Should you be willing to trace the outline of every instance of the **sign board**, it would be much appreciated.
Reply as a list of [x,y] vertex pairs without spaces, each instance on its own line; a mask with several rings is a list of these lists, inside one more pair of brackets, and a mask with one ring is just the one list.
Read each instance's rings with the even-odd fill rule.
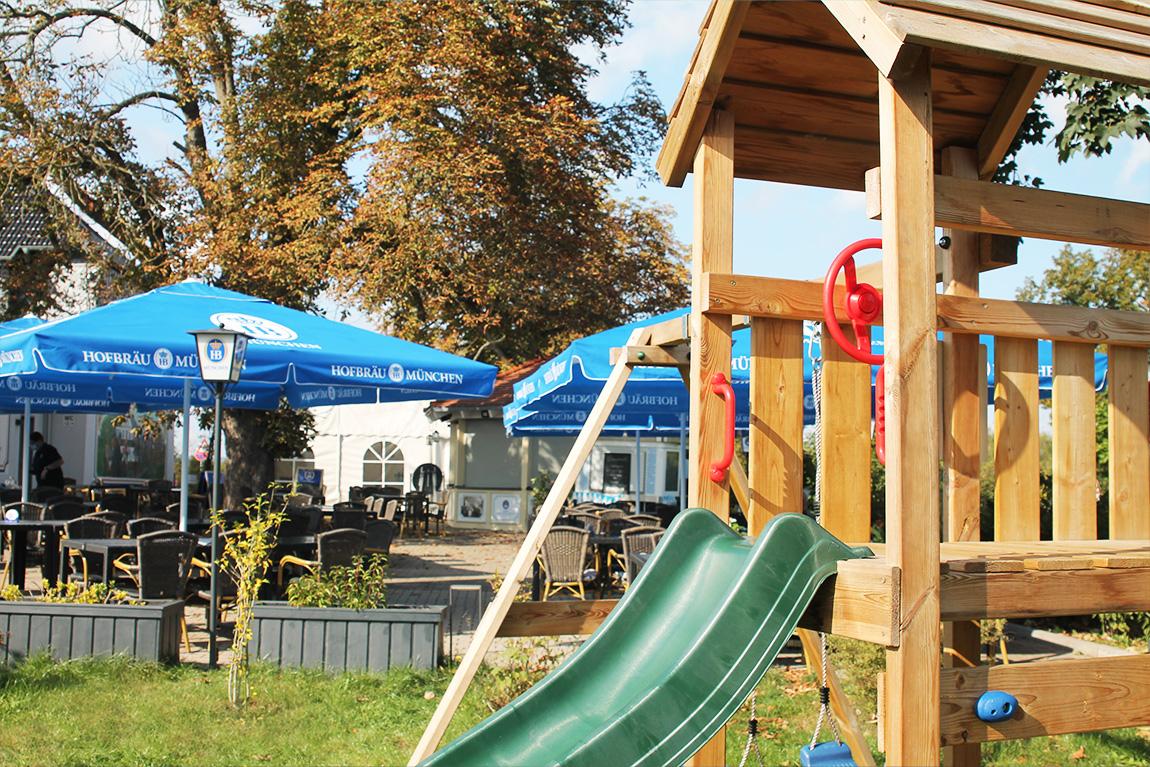
[[630,488],[630,483],[632,456],[627,453],[605,453],[603,460],[603,488],[605,492],[628,492]]
[[312,468],[298,468],[296,474],[296,483],[303,485],[321,486],[323,483],[323,470]]

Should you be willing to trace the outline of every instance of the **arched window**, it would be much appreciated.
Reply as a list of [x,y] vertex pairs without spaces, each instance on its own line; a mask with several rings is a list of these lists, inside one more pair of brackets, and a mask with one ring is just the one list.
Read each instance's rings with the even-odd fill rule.
[[310,448],[304,450],[300,455],[292,458],[275,459],[275,481],[294,482],[298,469],[311,469],[315,468],[314,452]]
[[405,469],[404,457],[399,447],[394,443],[383,441],[374,444],[368,448],[363,457],[363,464],[362,481],[365,486],[374,486],[384,488],[394,488],[401,494],[404,488]]

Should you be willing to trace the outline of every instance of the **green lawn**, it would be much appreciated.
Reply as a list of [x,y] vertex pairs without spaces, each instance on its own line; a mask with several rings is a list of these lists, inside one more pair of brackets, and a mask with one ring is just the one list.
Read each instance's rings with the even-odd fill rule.
[[[396,671],[384,676],[283,672],[258,666],[253,673],[254,702],[241,712],[226,704],[225,673],[114,660],[55,663],[36,658],[14,670],[0,670],[0,765],[404,765],[450,676],[449,672]],[[801,668],[774,668],[761,685],[757,703],[762,732],[759,742],[766,765],[797,765],[799,749],[808,741],[817,711],[814,677]],[[1135,730],[1061,737],[983,747],[986,765],[1150,765],[1150,740]],[[527,663],[525,653],[512,664],[516,671],[484,669],[448,733],[450,739],[516,694],[549,663]],[[873,674],[882,668],[882,651],[874,648],[836,640],[832,656],[842,668],[847,689],[859,706],[873,744],[874,730]],[[737,765],[745,742],[747,709],[745,705],[728,731],[728,764]]]

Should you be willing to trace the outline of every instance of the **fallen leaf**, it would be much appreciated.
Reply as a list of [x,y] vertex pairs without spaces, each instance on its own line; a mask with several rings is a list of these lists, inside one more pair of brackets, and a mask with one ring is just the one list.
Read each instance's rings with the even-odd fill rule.
[[1070,758],[1074,760],[1081,760],[1086,758],[1086,751],[1084,746],[1080,746],[1071,756]]

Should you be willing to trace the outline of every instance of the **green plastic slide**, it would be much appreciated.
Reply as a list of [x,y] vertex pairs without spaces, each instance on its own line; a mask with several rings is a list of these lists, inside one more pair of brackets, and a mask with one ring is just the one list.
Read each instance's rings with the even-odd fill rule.
[[839,560],[872,556],[867,548],[849,548],[802,514],[784,514],[773,519],[754,543],[738,535],[708,510],[692,509],[677,517],[639,577],[597,631],[555,671],[505,707],[424,761],[422,765],[505,765],[509,767],[640,765],[681,765],[729,720],[770,666],[824,579],[834,574]]

